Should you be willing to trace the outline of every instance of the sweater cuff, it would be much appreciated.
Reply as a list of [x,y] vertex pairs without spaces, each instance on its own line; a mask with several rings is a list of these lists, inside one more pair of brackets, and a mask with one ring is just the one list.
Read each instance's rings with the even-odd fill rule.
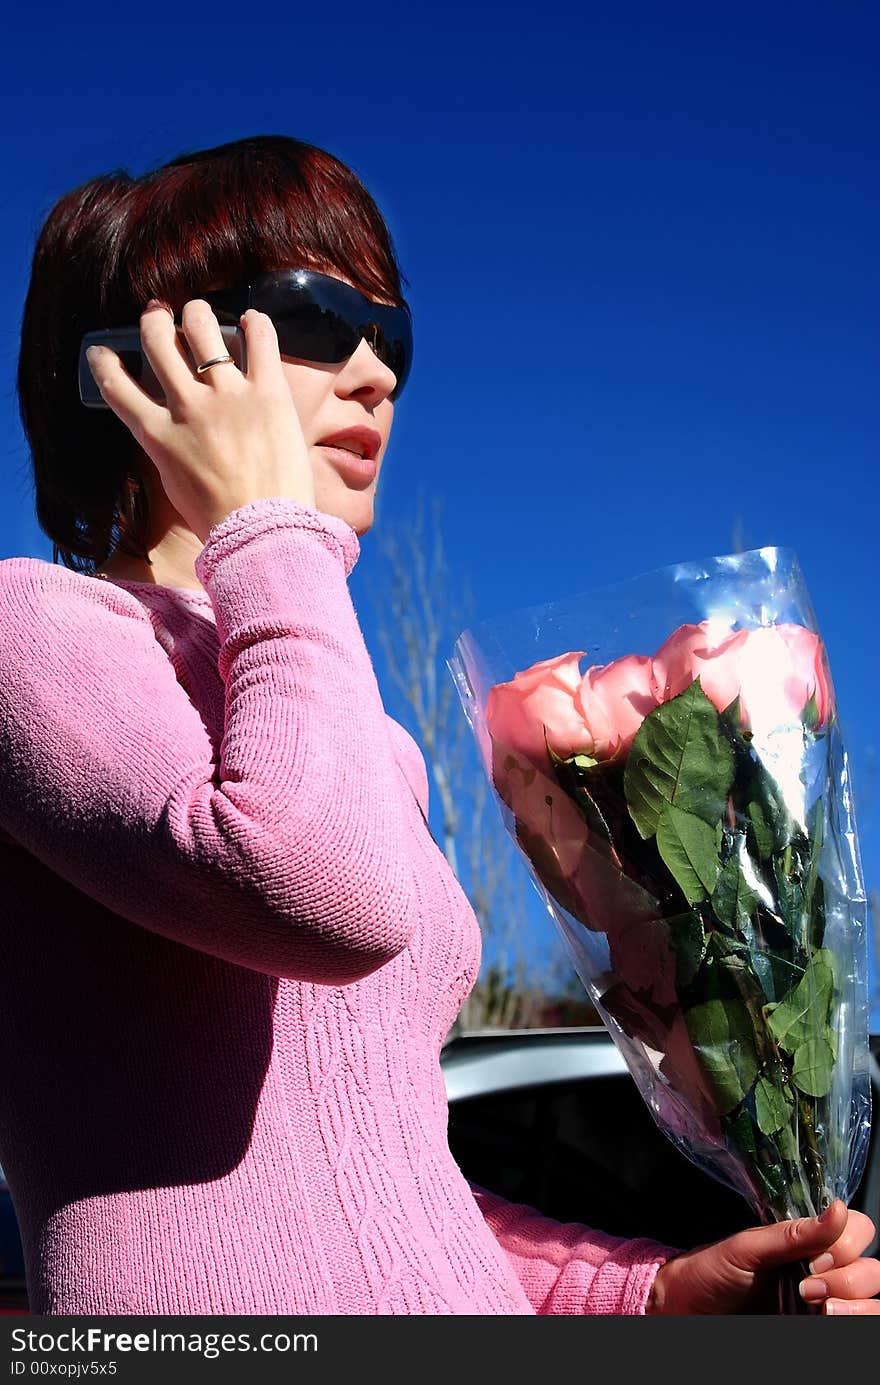
[[580,1311],[590,1313],[614,1313],[626,1315],[644,1315],[652,1286],[658,1270],[667,1260],[682,1252],[647,1238],[635,1238],[624,1242],[610,1254],[593,1279],[587,1297],[587,1305]]
[[226,556],[242,547],[252,538],[265,535],[273,530],[298,528],[312,530],[330,551],[338,555],[343,562],[347,579],[359,558],[360,546],[356,532],[346,521],[301,504],[291,498],[279,496],[260,499],[237,508],[212,527],[194,564],[195,572],[203,586],[207,586],[218,563]]
[[575,1251],[561,1270],[556,1281],[537,1311],[542,1315],[644,1315],[651,1288],[658,1269],[666,1260],[681,1253],[645,1237],[617,1242],[597,1268],[591,1253],[583,1258]]

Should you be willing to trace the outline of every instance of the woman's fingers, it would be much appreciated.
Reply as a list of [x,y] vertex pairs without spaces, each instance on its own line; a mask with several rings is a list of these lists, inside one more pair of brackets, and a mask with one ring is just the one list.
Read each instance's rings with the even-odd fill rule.
[[812,1276],[803,1283],[810,1286],[815,1282],[824,1283],[827,1289],[827,1297],[837,1297],[850,1299],[871,1298],[880,1293],[880,1261],[873,1258],[859,1258],[841,1268],[828,1271],[819,1276]]
[[834,1265],[844,1265],[849,1260],[854,1260],[857,1255],[863,1255],[876,1236],[877,1230],[869,1216],[864,1212],[851,1211],[847,1216],[847,1224],[843,1232],[825,1253],[833,1257]]
[[813,1262],[839,1240],[846,1230],[849,1214],[842,1200],[836,1199],[819,1218],[801,1218],[748,1229],[735,1234],[725,1242],[730,1259],[744,1270],[757,1271],[799,1260]]
[[90,369],[102,396],[107,404],[131,432],[136,441],[142,443],[145,436],[155,432],[163,421],[166,410],[135,382],[125,369],[118,354],[107,346],[91,347],[86,355]]
[[[875,1234],[874,1222],[866,1215],[858,1211],[850,1210],[842,1233],[826,1250],[810,1260],[811,1275],[801,1282],[800,1293],[806,1301],[814,1303],[837,1300],[847,1301],[850,1306],[838,1308],[837,1312],[860,1313],[880,1313],[880,1300],[875,1300],[873,1307],[857,1306],[866,1304],[880,1293],[880,1259],[863,1257],[863,1252],[873,1241]],[[825,1312],[835,1312],[834,1302]]]
[[[182,324],[188,345],[196,368],[209,361],[230,354],[223,338],[219,323],[210,305],[203,299],[194,299],[185,304],[182,311]],[[188,372],[190,379],[195,378],[199,384],[225,385],[231,382],[239,383],[235,378],[241,374],[234,365],[230,370],[229,362],[198,375],[191,367]]]
[[193,299],[183,307],[183,332],[177,332],[172,315],[160,305],[147,307],[140,320],[141,344],[165,396],[163,403],[152,399],[127,375],[114,352],[99,356],[93,372],[106,402],[118,414],[157,469],[165,494],[193,533],[204,540],[213,525],[236,508],[261,497],[287,496],[313,508],[315,504],[315,487],[308,447],[281,361],[274,324],[262,314],[255,314],[259,325],[248,337],[249,366],[252,344],[256,349],[256,375],[252,381],[232,362],[219,363],[199,377],[197,365],[228,354],[219,324],[207,300]]
[[[216,318],[207,301],[195,299],[185,304],[181,317],[187,344],[180,338],[170,310],[153,299],[141,315],[139,327],[142,348],[165,395],[165,404],[154,400],[126,372],[118,355],[109,348],[102,348],[100,354],[89,356],[89,364],[104,399],[140,442],[146,436],[157,436],[157,429],[191,394],[194,383],[213,384],[214,370],[197,376],[194,365],[229,353]],[[233,367],[235,376],[241,374]]]
[[844,1265],[860,1256],[872,1243],[876,1235],[873,1221],[864,1213],[850,1209],[843,1232],[827,1249],[811,1259],[810,1268],[814,1274],[821,1274],[834,1267]]
[[837,1298],[852,1300],[872,1298],[880,1293],[880,1259],[859,1256],[847,1260],[838,1267],[815,1271],[800,1284],[801,1295],[807,1302],[820,1302],[824,1299]]
[[164,393],[167,404],[172,409],[183,401],[192,385],[194,374],[184,343],[180,340],[171,310],[156,300],[151,300],[140,317],[139,328],[142,348]]
[[280,349],[275,325],[268,315],[254,309],[248,309],[240,321],[245,332],[247,348],[247,376],[261,385],[282,380]]
[[823,1310],[826,1315],[880,1315],[880,1300],[875,1299],[846,1300],[842,1299],[829,1299],[823,1306]]

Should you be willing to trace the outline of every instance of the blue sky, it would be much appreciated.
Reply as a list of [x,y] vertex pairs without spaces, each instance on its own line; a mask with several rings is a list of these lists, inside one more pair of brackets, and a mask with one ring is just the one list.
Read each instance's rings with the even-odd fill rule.
[[[14,387],[20,317],[35,234],[58,195],[119,165],[136,175],[184,151],[258,133],[285,133],[321,145],[347,162],[371,189],[388,221],[408,280],[416,334],[415,366],[397,413],[376,522],[403,524],[421,487],[441,495],[450,569],[474,589],[480,617],[565,596],[679,560],[773,544],[797,550],[829,651],[854,778],[867,886],[880,889],[875,562],[877,547],[878,187],[876,172],[878,11],[871,4],[632,4],[483,9],[453,4],[424,18],[408,7],[334,7],[332,21],[313,21],[270,6],[254,24],[183,23],[158,11],[144,25],[111,23],[98,12],[46,29],[12,24],[0,130],[7,189],[0,233],[5,271],[0,282],[0,460],[6,476],[0,554],[52,555],[35,522]],[[385,676],[365,599],[377,558],[368,535],[351,585],[384,692]]]

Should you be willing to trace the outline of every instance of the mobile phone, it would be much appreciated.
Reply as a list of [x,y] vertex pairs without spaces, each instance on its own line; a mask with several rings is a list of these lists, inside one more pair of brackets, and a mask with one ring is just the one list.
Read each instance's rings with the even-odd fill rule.
[[[106,345],[118,354],[126,371],[146,393],[159,402],[164,402],[164,392],[141,346],[139,326],[91,331],[83,337],[80,348],[78,371],[80,401],[88,408],[109,408],[102,396],[92,374],[85,352],[90,345]],[[227,352],[232,355],[235,366],[245,374],[247,369],[245,338],[243,329],[234,325],[222,325],[220,329]],[[177,325],[176,329],[193,369],[196,365],[182,327]]]

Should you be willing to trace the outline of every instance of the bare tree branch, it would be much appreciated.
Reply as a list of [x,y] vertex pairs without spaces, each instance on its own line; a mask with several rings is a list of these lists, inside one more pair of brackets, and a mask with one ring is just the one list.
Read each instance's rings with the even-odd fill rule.
[[443,544],[442,503],[436,495],[428,502],[423,491],[410,522],[376,533],[381,579],[369,597],[377,619],[378,637],[389,679],[400,695],[424,754],[433,789],[432,804],[440,820],[439,845],[466,892],[480,924],[484,947],[480,978],[464,1004],[453,1032],[494,1027],[525,1027],[535,1024],[546,1004],[548,981],[556,995],[571,984],[572,972],[549,925],[545,942],[547,961],[536,978],[537,964],[526,956],[529,921],[527,908],[528,878],[501,818],[445,665],[445,653],[472,619],[475,604],[470,586],[451,582]]

